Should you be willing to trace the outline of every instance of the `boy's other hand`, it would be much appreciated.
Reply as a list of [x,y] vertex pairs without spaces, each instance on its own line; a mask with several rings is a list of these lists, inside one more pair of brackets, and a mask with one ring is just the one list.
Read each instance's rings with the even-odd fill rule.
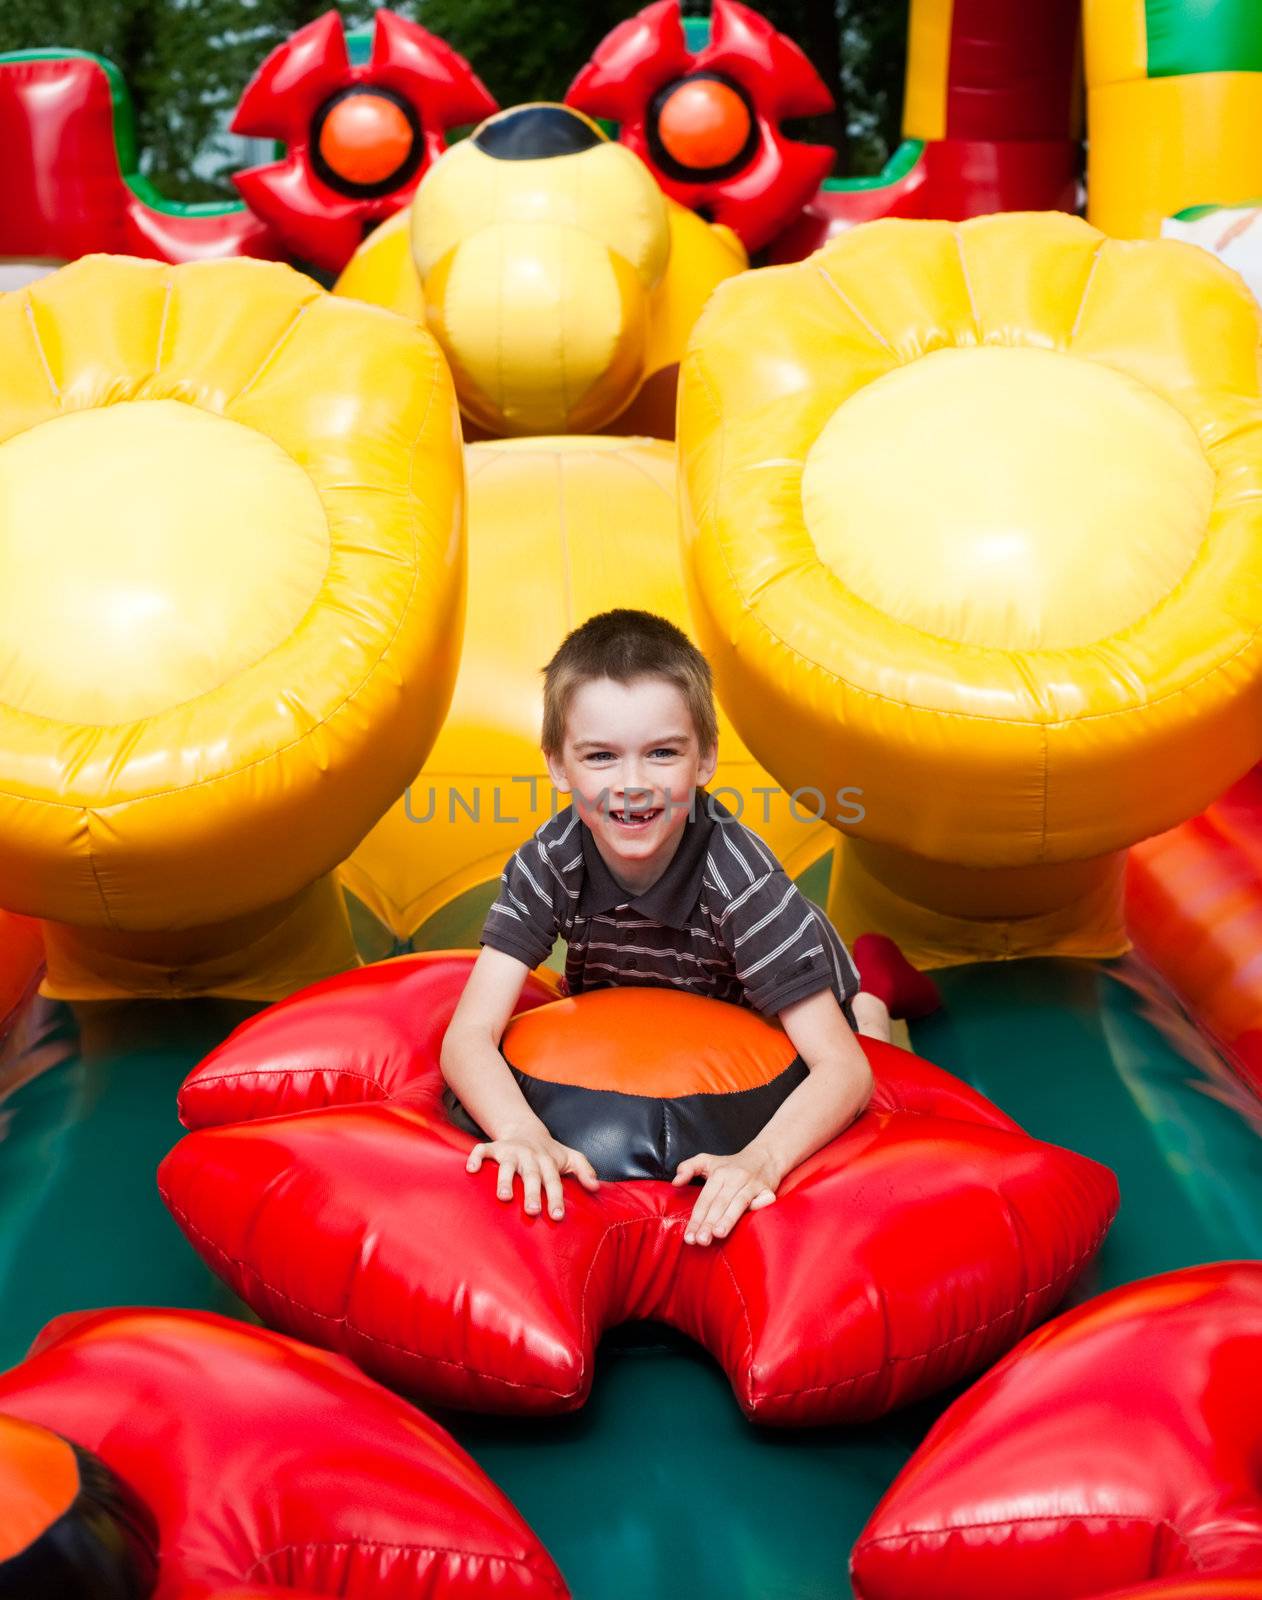
[[777,1180],[768,1156],[751,1148],[728,1156],[700,1153],[681,1162],[671,1183],[677,1188],[702,1175],[706,1180],[685,1229],[685,1242],[707,1244],[728,1234],[744,1211],[760,1209],[775,1201]]
[[564,1205],[561,1177],[566,1174],[575,1177],[585,1189],[595,1192],[601,1185],[589,1160],[581,1153],[543,1134],[530,1133],[506,1137],[474,1145],[465,1166],[468,1173],[477,1173],[485,1158],[498,1162],[497,1198],[508,1203],[513,1197],[514,1174],[520,1177],[525,1212],[531,1216],[542,1210],[542,1199],[546,1194],[548,1214],[555,1220],[563,1219]]

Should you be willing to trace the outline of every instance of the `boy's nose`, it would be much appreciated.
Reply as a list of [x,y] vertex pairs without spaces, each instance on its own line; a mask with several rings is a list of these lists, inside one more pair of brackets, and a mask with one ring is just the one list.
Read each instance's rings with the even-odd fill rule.
[[634,800],[651,798],[654,791],[653,785],[648,779],[648,775],[632,763],[622,769],[621,782],[616,786],[615,791],[619,798]]

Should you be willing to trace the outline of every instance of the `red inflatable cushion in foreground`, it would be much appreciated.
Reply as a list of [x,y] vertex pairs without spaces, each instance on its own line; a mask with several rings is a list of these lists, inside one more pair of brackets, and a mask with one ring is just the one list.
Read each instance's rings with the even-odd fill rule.
[[[594,1347],[604,1329],[623,1320],[658,1318],[698,1341],[722,1364],[745,1414],[760,1421],[802,1425],[874,1416],[983,1368],[1050,1312],[1099,1246],[1118,1202],[1114,1175],[1087,1159],[1032,1139],[976,1092],[907,1052],[865,1041],[879,1084],[871,1108],[839,1138],[787,1176],[773,1205],[744,1217],[723,1243],[685,1246],[682,1233],[698,1192],[651,1180],[607,1182],[591,1194],[566,1179],[566,1218],[559,1223],[496,1200],[494,1164],[471,1176],[464,1167],[472,1142],[442,1112],[438,1047],[473,958],[444,954],[404,958],[330,979],[245,1022],[191,1074],[181,1095],[181,1117],[194,1131],[164,1161],[158,1180],[167,1205],[204,1258],[267,1322],[345,1353],[374,1375],[433,1404],[538,1414],[580,1407],[591,1388]],[[680,995],[641,988],[582,997],[557,1008],[558,1024],[589,1000],[622,1003],[637,1020],[628,1038],[643,1040],[647,1008]],[[781,1054],[784,1035],[748,1011],[692,997],[719,1029],[754,1030]],[[625,1084],[615,1018],[607,1039],[612,1081]],[[533,1008],[552,992],[532,977],[522,1003]],[[546,1079],[547,1065],[536,1052],[531,1069]]]
[[99,1457],[153,1515],[160,1535],[161,1569],[154,1600],[245,1600],[280,1592],[396,1600],[501,1597],[560,1600],[567,1592],[556,1567],[508,1500],[440,1427],[337,1357],[301,1346],[284,1337],[207,1314],[153,1310],[110,1310],[61,1317],[47,1327],[24,1362],[0,1376],[0,1413],[40,1425]]
[[947,1410],[892,1485],[856,1545],[851,1561],[856,1594],[866,1600],[972,1600],[989,1595],[1051,1600],[1125,1593],[1169,1600],[1262,1595],[1262,1265],[1251,1261],[1190,1268],[1124,1286],[1071,1311],[1032,1335]]

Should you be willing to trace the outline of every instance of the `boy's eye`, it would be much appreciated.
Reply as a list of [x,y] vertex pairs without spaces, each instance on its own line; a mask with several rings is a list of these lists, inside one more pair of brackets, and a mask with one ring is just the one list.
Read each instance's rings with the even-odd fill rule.
[[[594,750],[586,753],[584,759],[588,761],[602,762],[615,759],[615,753],[607,750]],[[648,753],[654,758],[664,757],[669,758],[677,757],[680,753],[676,747],[656,747]]]

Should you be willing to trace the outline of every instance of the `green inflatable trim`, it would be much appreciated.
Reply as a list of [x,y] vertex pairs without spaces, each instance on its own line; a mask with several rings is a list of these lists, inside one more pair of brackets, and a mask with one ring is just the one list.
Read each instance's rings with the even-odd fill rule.
[[1173,214],[1172,220],[1183,222],[1194,222],[1214,213],[1243,210],[1262,206],[1262,196],[1228,204],[1202,204],[1190,206]]
[[1262,72],[1262,7],[1257,0],[1145,0],[1148,50],[1148,77],[1153,78],[1217,72]]
[[878,174],[845,178],[827,178],[821,185],[821,190],[837,192],[875,190],[892,185],[900,181],[910,173],[921,158],[925,147],[924,141],[911,139],[902,141],[892,154],[883,169]]

